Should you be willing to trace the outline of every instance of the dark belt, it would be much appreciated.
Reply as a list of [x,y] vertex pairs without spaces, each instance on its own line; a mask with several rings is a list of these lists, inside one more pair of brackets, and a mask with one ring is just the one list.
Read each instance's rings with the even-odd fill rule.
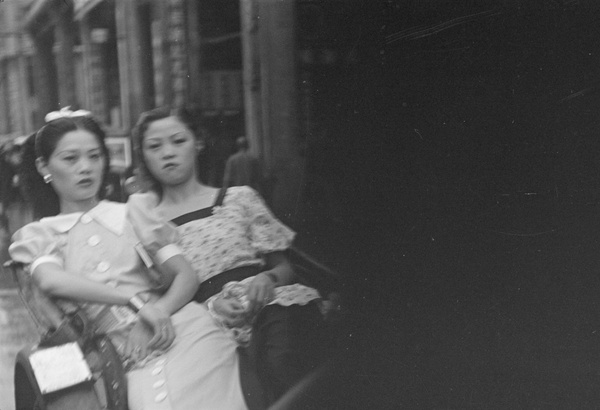
[[197,302],[202,303],[212,296],[220,292],[225,284],[232,281],[240,281],[249,277],[257,275],[261,271],[261,267],[255,265],[253,266],[244,266],[225,271],[208,279],[201,283],[197,292],[195,295],[193,300]]

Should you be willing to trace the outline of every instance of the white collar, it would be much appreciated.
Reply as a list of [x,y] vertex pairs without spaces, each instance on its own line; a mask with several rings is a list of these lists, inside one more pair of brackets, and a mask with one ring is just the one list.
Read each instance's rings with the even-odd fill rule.
[[81,212],[76,212],[67,214],[63,214],[51,217],[43,218],[40,221],[51,225],[51,227],[60,233],[65,233],[69,231],[85,216],[91,218],[110,231],[117,235],[121,235],[123,231],[126,217],[126,208],[124,204],[107,201],[102,201],[89,211],[85,213]]

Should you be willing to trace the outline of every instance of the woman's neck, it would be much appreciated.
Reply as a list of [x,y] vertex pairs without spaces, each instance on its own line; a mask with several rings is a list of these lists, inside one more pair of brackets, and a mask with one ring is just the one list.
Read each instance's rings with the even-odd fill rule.
[[212,188],[200,183],[197,179],[192,179],[182,184],[171,186],[163,186],[161,205],[166,206],[179,205],[183,204],[204,194],[210,192]]
[[89,198],[91,199],[80,201],[61,201],[60,206],[60,214],[68,214],[78,212],[87,212],[94,208],[99,202],[99,198]]
[[218,193],[218,189],[203,184],[196,180],[180,185],[163,187],[162,199],[157,207],[166,219],[172,219],[181,215],[203,208],[210,206],[214,201]]

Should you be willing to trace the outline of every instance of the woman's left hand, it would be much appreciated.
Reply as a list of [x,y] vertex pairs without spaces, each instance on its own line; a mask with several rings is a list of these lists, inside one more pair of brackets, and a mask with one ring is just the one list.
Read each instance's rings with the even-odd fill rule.
[[263,307],[273,299],[275,284],[265,272],[262,272],[254,277],[250,284],[247,292],[247,296],[249,304],[248,309],[249,313],[255,314]]
[[142,360],[147,356],[150,350],[149,348],[149,343],[152,338],[152,332],[151,328],[141,321],[138,320],[134,325],[128,336],[125,349],[125,355],[135,362]]

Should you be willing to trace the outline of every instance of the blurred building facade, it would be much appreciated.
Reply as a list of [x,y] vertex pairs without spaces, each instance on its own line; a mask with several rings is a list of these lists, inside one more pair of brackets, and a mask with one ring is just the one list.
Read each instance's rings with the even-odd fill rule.
[[[239,30],[239,13],[222,13],[216,1],[159,0],[78,0],[72,1],[36,0],[22,7],[22,28],[34,45],[33,80],[38,109],[33,113],[35,127],[42,125],[44,113],[66,106],[90,109],[105,125],[113,137],[127,137],[141,112],[159,106],[197,106],[216,140],[224,139],[223,134],[231,134],[232,140],[243,131],[243,108],[241,96],[241,62]],[[210,48],[218,48],[222,63],[212,64],[206,53],[214,54]],[[224,1],[230,10],[238,1]]]
[[2,6],[0,14],[0,143],[25,134],[34,128],[32,113],[35,108],[35,99],[32,94],[33,90],[31,82],[32,78],[33,57],[34,51],[30,40],[23,32],[20,23],[20,19],[22,11],[21,7],[28,5],[24,2],[9,2]]
[[42,126],[45,113],[67,106],[89,109],[104,123],[110,136],[127,139],[140,113],[157,106],[195,106],[198,110],[208,135],[207,182],[219,185],[226,157],[232,153],[235,139],[242,134],[247,136],[253,153],[260,158],[267,185],[264,193],[283,219],[293,219],[305,181],[305,145],[310,136],[319,135],[315,101],[315,67],[335,64],[336,50],[322,48],[319,33],[324,27],[323,8],[327,1],[300,0],[20,0],[1,2],[0,73],[0,135],[5,138],[28,134]]

